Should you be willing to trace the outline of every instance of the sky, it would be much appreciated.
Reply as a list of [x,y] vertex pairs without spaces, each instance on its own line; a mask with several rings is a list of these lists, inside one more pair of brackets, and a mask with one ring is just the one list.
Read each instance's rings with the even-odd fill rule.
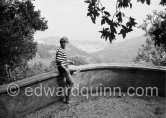
[[[36,10],[40,10],[41,12],[41,16],[48,20],[48,29],[43,32],[39,32],[41,31],[36,32],[35,37],[36,40],[40,40],[42,38],[56,36],[63,37],[61,36],[66,36],[71,40],[86,40],[99,41],[103,41],[105,40],[100,38],[101,34],[99,32],[102,28],[100,24],[100,20],[97,21],[97,24],[93,24],[90,18],[91,17],[87,17],[87,12],[88,4],[84,3],[84,0],[36,0],[32,3],[34,3],[35,7]],[[123,10],[126,15],[129,16],[136,18],[136,23],[141,24],[146,17],[147,14],[152,13],[153,10],[162,10],[165,8],[161,6],[160,7],[159,2],[161,0],[151,0],[151,4],[149,7],[148,5],[135,2],[131,2],[133,3],[133,7],[132,9],[128,8]],[[101,0],[103,6],[106,6],[106,10],[110,11],[109,12],[113,13],[115,12],[115,8],[116,0]],[[127,39],[139,36],[144,34],[144,33],[141,29],[135,28],[134,27],[134,31],[128,34],[126,38]],[[121,36],[117,36],[117,41],[119,41],[123,40]],[[136,0],[131,0],[134,1],[138,1]]]

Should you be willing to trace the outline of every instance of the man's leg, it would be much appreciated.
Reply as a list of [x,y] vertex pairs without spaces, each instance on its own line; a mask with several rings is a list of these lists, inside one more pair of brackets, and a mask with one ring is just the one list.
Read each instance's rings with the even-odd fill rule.
[[65,95],[66,97],[65,93],[65,89],[66,85],[65,76],[64,78],[63,74],[60,74],[58,80],[58,84],[60,88],[60,92],[58,92],[59,99],[60,101],[64,101],[64,98],[66,98]]
[[65,91],[66,99],[66,103],[70,102],[69,101],[70,96],[71,92],[71,90],[74,84],[72,78],[71,74],[69,73],[65,73],[64,75],[66,78],[66,91],[65,89],[66,93]]

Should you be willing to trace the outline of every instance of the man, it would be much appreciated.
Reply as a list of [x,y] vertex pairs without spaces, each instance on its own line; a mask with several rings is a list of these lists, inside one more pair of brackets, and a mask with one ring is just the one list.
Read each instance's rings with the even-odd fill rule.
[[56,65],[57,63],[59,73],[61,78],[59,78],[59,83],[62,84],[60,85],[64,87],[64,95],[65,93],[64,97],[65,101],[67,104],[70,103],[69,98],[71,93],[71,89],[72,89],[74,82],[73,84],[72,77],[68,68],[68,63],[74,63],[74,62],[67,60],[66,52],[65,47],[66,49],[66,44],[70,42],[69,41],[67,37],[62,37],[60,40],[60,47],[57,49],[56,54]]

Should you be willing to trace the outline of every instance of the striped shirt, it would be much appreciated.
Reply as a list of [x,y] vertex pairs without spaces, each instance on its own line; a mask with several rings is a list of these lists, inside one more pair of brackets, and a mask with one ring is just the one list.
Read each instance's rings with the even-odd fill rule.
[[64,48],[63,50],[61,46],[57,49],[56,54],[56,63],[57,65],[64,64],[62,65],[67,65],[67,61],[66,50]]

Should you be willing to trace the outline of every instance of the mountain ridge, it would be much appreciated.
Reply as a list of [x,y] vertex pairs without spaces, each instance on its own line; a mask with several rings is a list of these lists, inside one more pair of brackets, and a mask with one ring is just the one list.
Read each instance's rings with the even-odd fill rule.
[[103,63],[128,63],[132,62],[132,59],[135,58],[138,53],[138,51],[141,46],[141,45],[145,43],[146,37],[144,36],[140,36],[138,37],[132,38],[125,41],[119,42],[114,43],[107,47],[102,50],[92,53],[95,57],[100,59]]
[[[57,37],[50,37],[41,39],[40,38],[40,42],[38,42],[36,57],[32,59],[29,63],[31,65],[35,64],[33,63],[37,63],[41,62],[48,66],[51,62],[52,61],[55,59],[56,53],[57,48],[61,45],[59,45],[59,39],[61,38]],[[95,58],[90,54],[89,53],[78,48],[71,43],[69,43],[66,48],[68,58],[77,57],[81,57],[85,59],[86,59],[87,63],[97,63],[99,60]]]

